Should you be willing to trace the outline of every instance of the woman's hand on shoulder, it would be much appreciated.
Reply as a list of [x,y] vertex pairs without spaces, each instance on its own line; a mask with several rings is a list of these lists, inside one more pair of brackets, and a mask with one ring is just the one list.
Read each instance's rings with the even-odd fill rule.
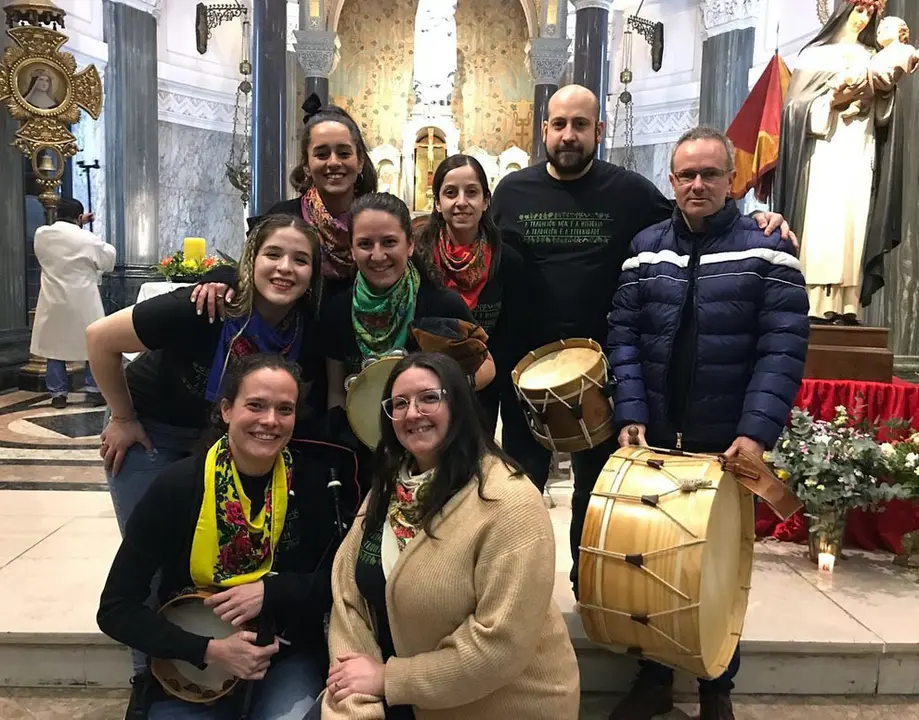
[[332,694],[333,700],[337,703],[354,694],[359,694],[382,698],[385,694],[385,665],[374,658],[364,654],[352,653],[347,653],[337,658],[337,662],[330,671],[327,683],[328,692]]
[[224,283],[205,283],[194,286],[189,300],[196,305],[197,314],[201,315],[207,309],[209,320],[212,324],[219,315],[220,319],[225,319],[225,305],[232,301],[236,291]]
[[154,452],[155,450],[141,423],[135,418],[118,418],[112,417],[100,435],[101,440],[100,455],[104,461],[104,468],[115,475],[119,473],[128,450],[135,444],[140,444],[149,452]]
[[261,612],[264,600],[264,582],[260,580],[256,582],[234,587],[215,594],[204,601],[205,606],[213,608],[213,613],[223,621],[238,627],[244,623],[257,617]]

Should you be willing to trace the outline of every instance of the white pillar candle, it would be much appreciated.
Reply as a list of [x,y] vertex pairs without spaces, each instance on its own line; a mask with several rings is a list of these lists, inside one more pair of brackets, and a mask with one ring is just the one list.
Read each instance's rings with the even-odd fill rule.
[[818,567],[820,571],[831,573],[833,572],[835,563],[835,556],[830,553],[819,553],[818,558]]

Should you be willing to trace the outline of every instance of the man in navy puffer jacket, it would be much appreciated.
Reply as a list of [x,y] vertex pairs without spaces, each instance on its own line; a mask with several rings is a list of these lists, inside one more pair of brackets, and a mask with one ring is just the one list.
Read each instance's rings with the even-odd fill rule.
[[[634,426],[641,444],[689,451],[732,454],[742,447],[758,455],[775,444],[784,426],[802,379],[809,334],[808,303],[803,277],[791,243],[776,236],[766,237],[753,219],[742,216],[733,201],[725,201],[734,176],[734,150],[728,138],[712,128],[699,127],[683,135],[673,152],[671,179],[678,204],[671,219],[640,232],[632,242],[632,257],[625,262],[609,323],[608,347],[611,370],[616,380],[615,417],[623,446]],[[645,662],[632,692],[611,715],[611,720],[645,720],[672,708],[672,670]],[[724,677],[700,683],[701,720],[729,720],[734,717],[729,696],[740,661],[736,655]]]

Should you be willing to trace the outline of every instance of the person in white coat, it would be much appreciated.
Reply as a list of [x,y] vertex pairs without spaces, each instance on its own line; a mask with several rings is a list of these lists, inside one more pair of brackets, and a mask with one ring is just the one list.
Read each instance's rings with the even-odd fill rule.
[[[66,361],[88,361],[85,336],[88,325],[105,316],[98,287],[101,274],[113,271],[116,255],[114,247],[82,227],[87,218],[81,203],[77,200],[62,198],[58,206],[58,221],[53,224],[39,227],[34,234],[34,250],[41,268],[41,283],[31,340],[31,354],[47,358],[46,387],[52,398],[52,407],[60,408],[66,407],[68,388]],[[105,402],[93,378],[87,362],[84,383],[88,401],[97,407]]]

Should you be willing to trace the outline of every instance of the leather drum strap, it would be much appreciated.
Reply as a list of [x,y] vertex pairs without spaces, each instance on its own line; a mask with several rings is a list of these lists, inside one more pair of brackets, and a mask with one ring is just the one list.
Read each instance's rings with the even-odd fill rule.
[[723,456],[719,457],[723,470],[731,473],[740,484],[765,502],[782,520],[786,520],[803,508],[803,504],[797,497],[769,468],[762,459],[742,448],[736,457],[728,459]]

